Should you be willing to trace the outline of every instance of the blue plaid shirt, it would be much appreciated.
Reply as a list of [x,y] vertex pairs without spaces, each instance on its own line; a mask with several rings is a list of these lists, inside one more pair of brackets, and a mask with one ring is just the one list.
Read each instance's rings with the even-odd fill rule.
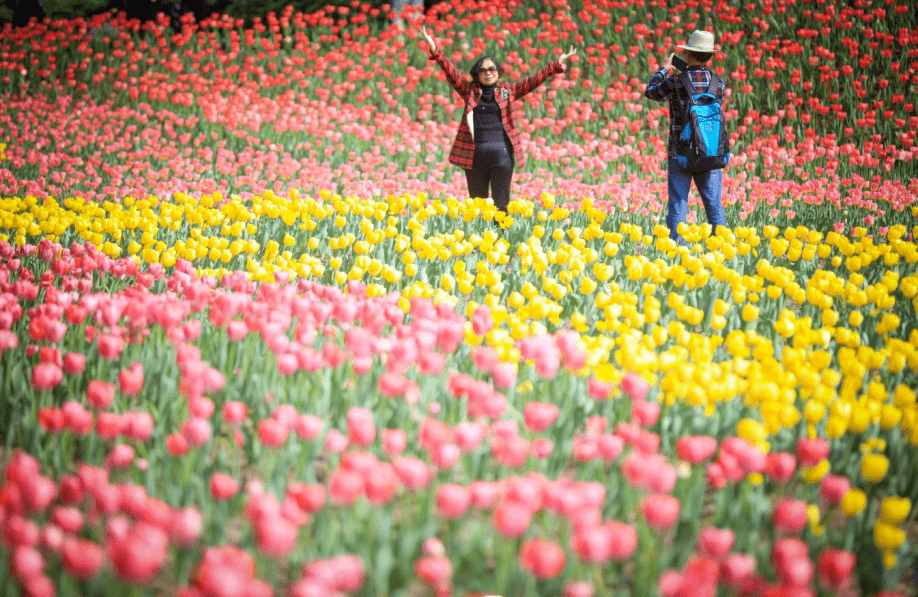
[[[685,124],[684,118],[689,105],[688,94],[680,82],[678,72],[671,76],[667,76],[667,69],[661,68],[656,72],[647,85],[645,92],[647,98],[657,101],[669,100],[670,114],[670,129],[668,143],[668,157],[675,157],[676,143]],[[713,73],[703,66],[690,66],[688,70],[697,94],[707,92]],[[716,98],[722,103],[724,99],[724,88],[722,84]]]

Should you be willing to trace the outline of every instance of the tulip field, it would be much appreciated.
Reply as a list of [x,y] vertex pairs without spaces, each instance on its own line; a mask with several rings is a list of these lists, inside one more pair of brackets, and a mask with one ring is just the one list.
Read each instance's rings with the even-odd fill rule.
[[[227,16],[142,23],[114,13],[0,31],[0,595],[258,597],[428,596],[907,597],[918,593],[918,112],[918,15],[906,0],[802,1],[651,0],[443,1],[423,13],[408,7],[403,28],[389,22],[385,12],[357,2],[311,14],[282,11],[248,24]],[[716,33],[713,69],[727,81],[726,117],[733,144],[722,192],[728,227],[711,231],[694,188],[680,245],[666,229],[668,105],[644,99],[644,87],[663,59],[698,25]],[[467,194],[464,173],[446,162],[463,106],[419,41],[422,23],[463,72],[485,53],[502,62],[508,79],[526,77],[573,45],[567,69],[518,103],[526,166],[515,172],[508,213]]]

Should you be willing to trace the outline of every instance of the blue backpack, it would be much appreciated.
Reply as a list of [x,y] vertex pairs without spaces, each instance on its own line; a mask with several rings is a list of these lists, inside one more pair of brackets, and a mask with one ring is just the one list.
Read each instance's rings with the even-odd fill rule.
[[729,135],[726,130],[724,117],[721,104],[717,97],[718,89],[723,86],[723,80],[712,74],[707,93],[697,93],[688,72],[682,72],[678,77],[689,96],[689,106],[685,116],[685,124],[676,148],[676,160],[686,171],[695,172],[721,169],[727,166],[730,157],[729,148]]

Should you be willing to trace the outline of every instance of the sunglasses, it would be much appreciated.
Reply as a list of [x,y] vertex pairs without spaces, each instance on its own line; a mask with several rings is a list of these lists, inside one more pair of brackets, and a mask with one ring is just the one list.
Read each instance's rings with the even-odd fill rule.
[[493,66],[492,67],[482,68],[481,68],[479,72],[482,73],[497,73],[498,71],[497,67]]

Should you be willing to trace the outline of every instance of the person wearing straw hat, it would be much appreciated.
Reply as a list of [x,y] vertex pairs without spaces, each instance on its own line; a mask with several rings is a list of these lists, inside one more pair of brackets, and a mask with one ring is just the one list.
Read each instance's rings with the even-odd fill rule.
[[[677,161],[677,146],[683,127],[687,125],[685,118],[691,99],[688,92],[680,81],[679,73],[670,74],[676,53],[667,56],[647,85],[644,96],[654,101],[669,101],[670,113],[667,165],[668,175],[668,211],[666,222],[670,232],[670,237],[679,242],[684,242],[677,231],[678,223],[686,222],[689,189],[693,179],[700,195],[706,212],[707,220],[714,230],[719,226],[726,226],[724,211],[721,203],[722,183],[722,171],[718,169],[698,172],[688,172]],[[707,93],[710,89],[721,104],[724,100],[724,85],[722,80],[711,72],[707,66],[715,51],[715,39],[712,32],[697,29],[691,34],[688,43],[676,47],[685,51],[686,70],[697,93]]]

